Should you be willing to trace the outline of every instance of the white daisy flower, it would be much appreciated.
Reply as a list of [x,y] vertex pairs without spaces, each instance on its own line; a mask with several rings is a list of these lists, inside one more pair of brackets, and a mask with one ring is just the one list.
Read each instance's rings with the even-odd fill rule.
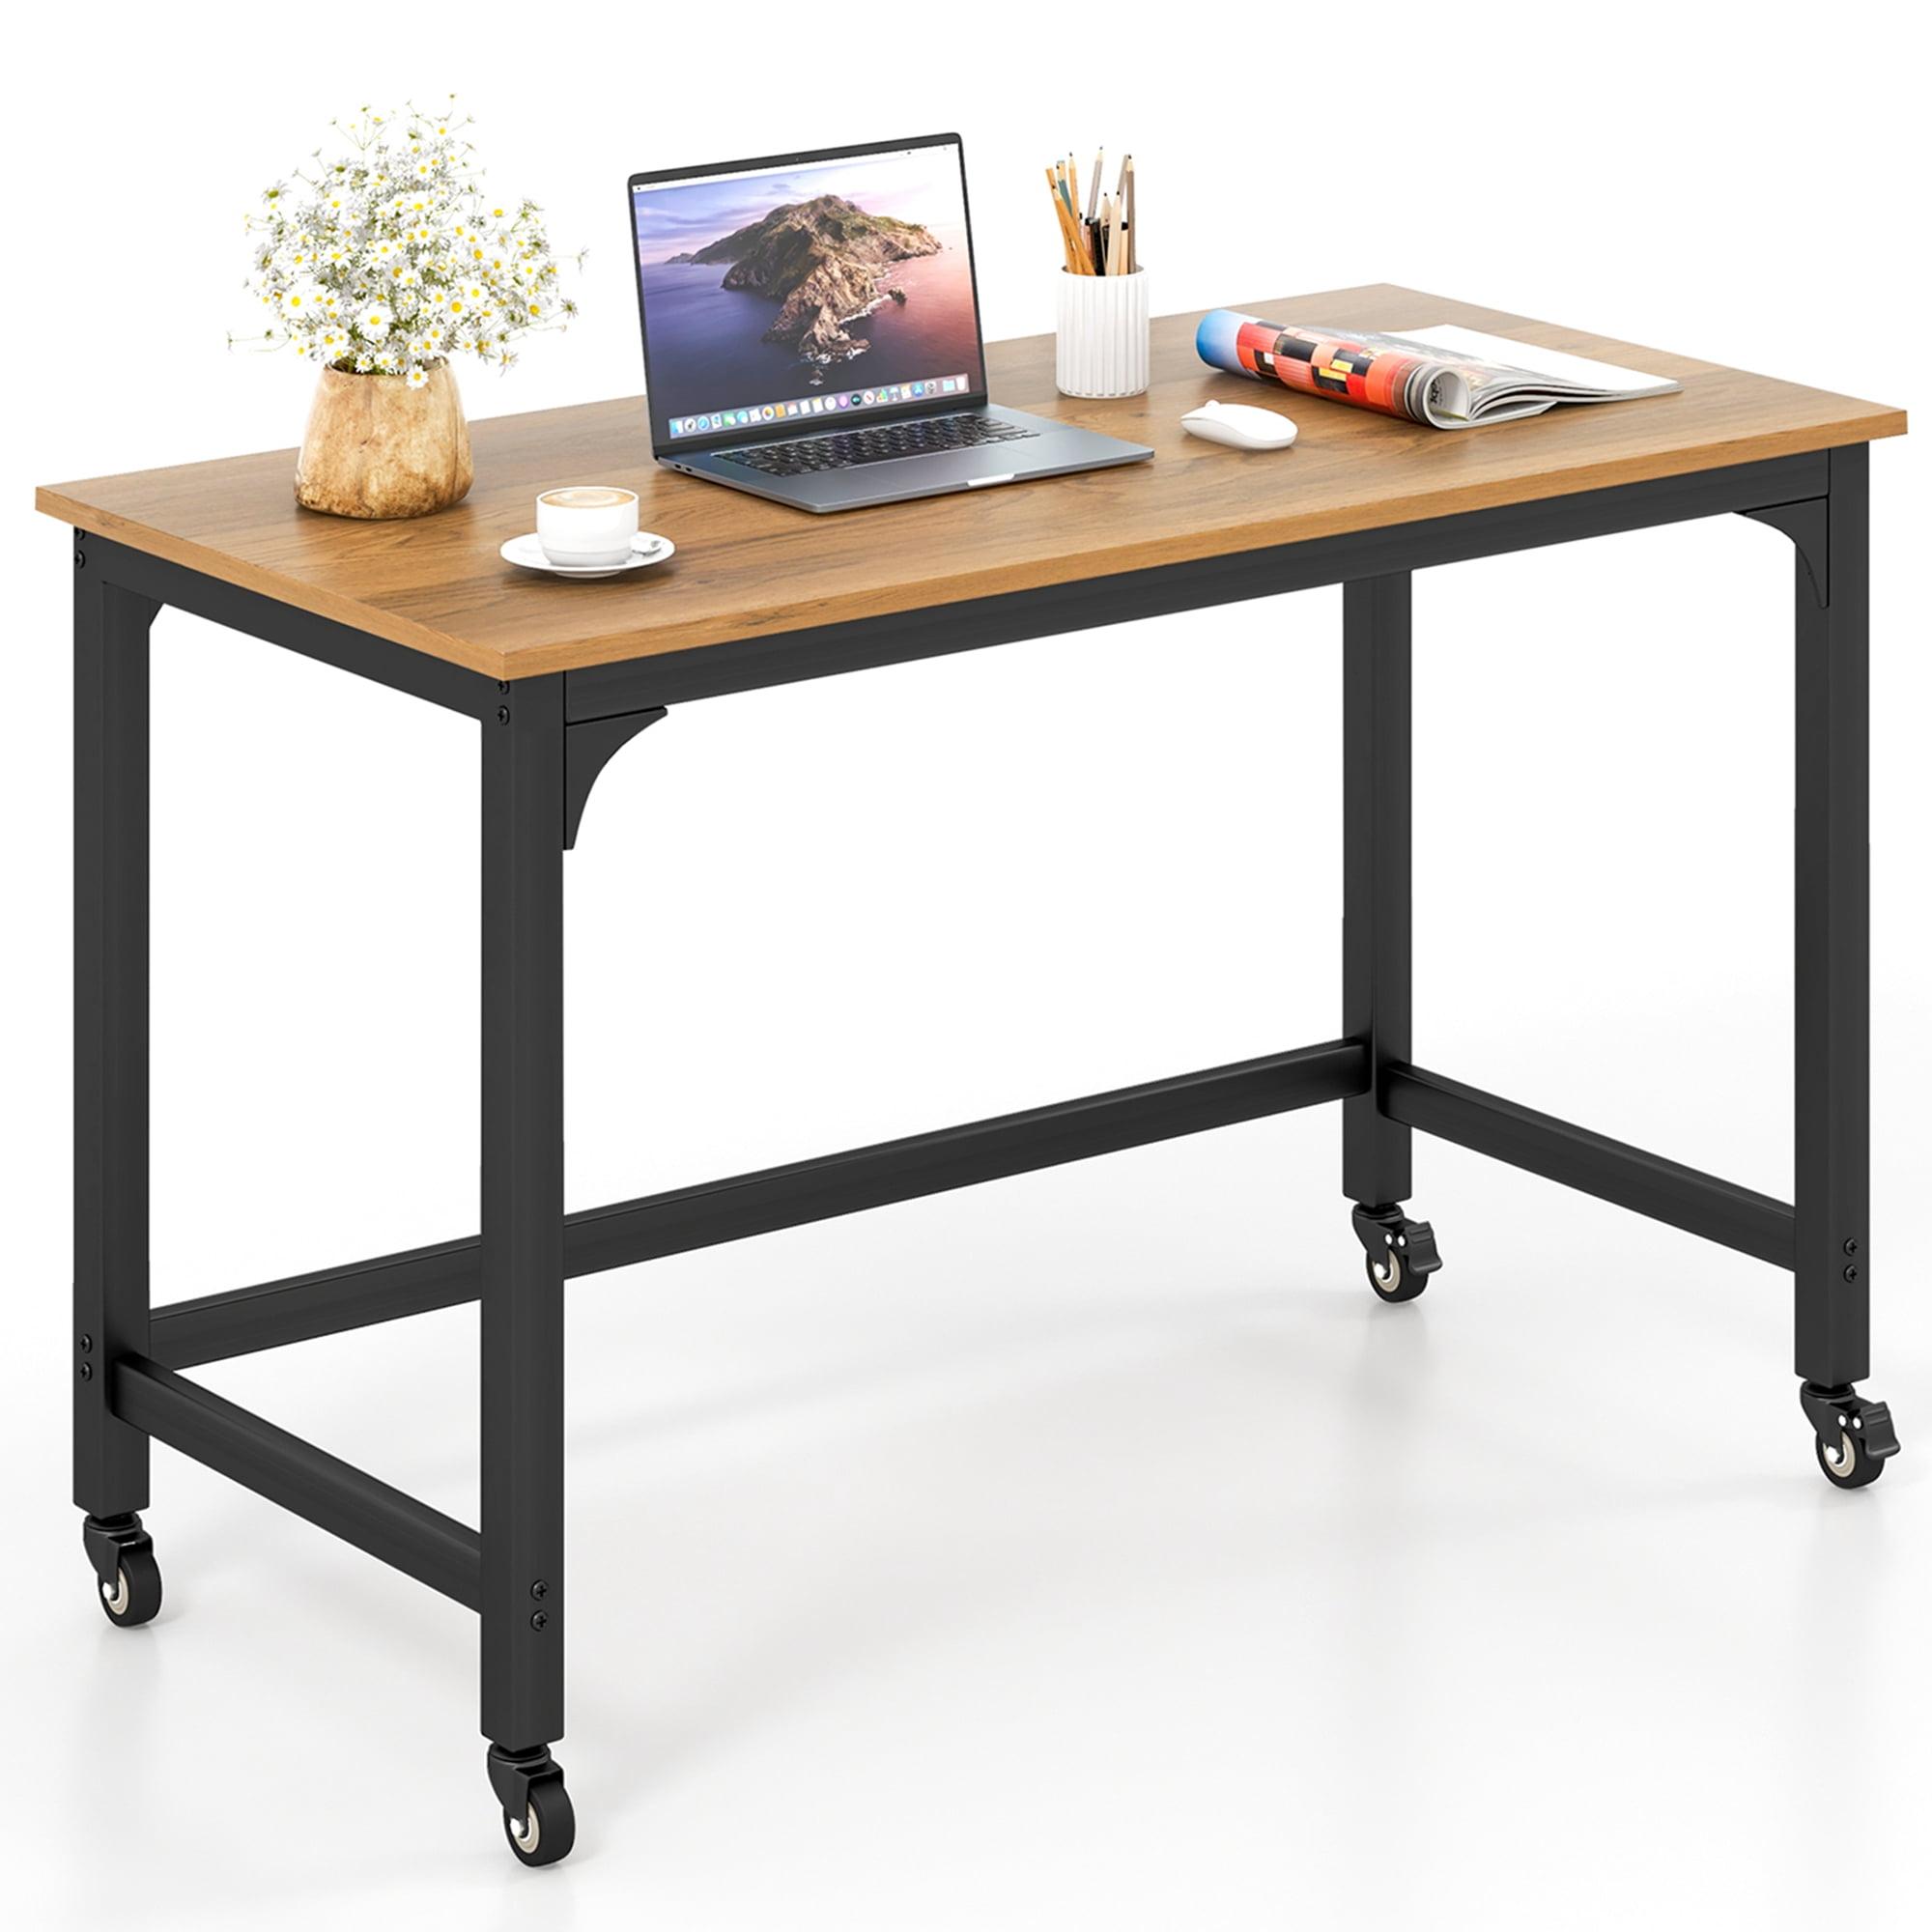
[[266,311],[262,342],[293,348],[298,355],[362,373],[391,372],[422,384],[435,363],[459,351],[508,365],[517,332],[561,326],[577,306],[548,288],[556,270],[536,204],[486,195],[462,132],[469,123],[452,114],[427,118],[410,107],[400,120],[368,110],[330,125],[356,149],[269,185],[244,224],[250,266],[247,284]]
[[412,389],[419,389],[427,385],[429,378],[426,370],[418,366],[411,369],[406,378],[407,385]]

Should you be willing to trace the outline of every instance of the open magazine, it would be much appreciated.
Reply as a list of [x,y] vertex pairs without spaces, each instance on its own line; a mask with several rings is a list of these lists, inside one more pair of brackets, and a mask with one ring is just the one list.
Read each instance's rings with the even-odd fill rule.
[[1225,308],[1206,315],[1197,331],[1197,351],[1213,367],[1439,428],[1460,428],[1536,415],[1559,404],[1606,402],[1679,390],[1673,381],[1448,325],[1396,334],[1281,325]]

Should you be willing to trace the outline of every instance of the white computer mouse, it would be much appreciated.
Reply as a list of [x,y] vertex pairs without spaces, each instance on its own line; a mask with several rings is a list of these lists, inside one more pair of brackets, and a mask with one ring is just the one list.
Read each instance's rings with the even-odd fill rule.
[[1269,450],[1288,448],[1296,439],[1297,425],[1287,416],[1264,408],[1208,400],[1204,406],[1181,416],[1181,425],[1189,434],[1241,449]]

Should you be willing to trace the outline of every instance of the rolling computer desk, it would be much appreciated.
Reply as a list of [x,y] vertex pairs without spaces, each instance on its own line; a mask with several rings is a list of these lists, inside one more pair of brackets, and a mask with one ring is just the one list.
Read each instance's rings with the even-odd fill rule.
[[[994,344],[988,361],[995,397],[1155,445],[1153,464],[822,520],[654,469],[636,400],[497,419],[474,427],[477,489],[460,507],[414,525],[355,525],[298,510],[288,451],[42,489],[38,507],[75,528],[75,1496],[107,1615],[132,1626],[158,1610],[160,1577],[146,1529],[150,1439],[166,1442],[479,1612],[487,1766],[518,1858],[546,1864],[569,1850],[575,1820],[550,1746],[563,1734],[563,1290],[567,1278],[1324,1101],[1341,1101],[1344,1188],[1376,1293],[1410,1299],[1438,1264],[1432,1232],[1406,1215],[1411,1130],[1419,1127],[1792,1271],[1801,1399],[1825,1474],[1842,1488],[1871,1482],[1897,1446],[1887,1408],[1853,1388],[1868,1372],[1867,446],[1907,427],[1900,412],[1387,286],[1249,305],[1265,315],[1390,329],[1450,321],[1678,377],[1683,393],[1453,435],[1298,400],[1299,444],[1287,456],[1247,456],[1184,437],[1178,418],[1208,395],[1264,399],[1196,360],[1193,316],[1156,322],[1151,393],[1106,404],[1058,398],[1050,338]],[[1344,586],[1345,932],[1340,1038],[1251,1061],[565,1215],[562,1138],[562,860],[606,761],[673,706],[742,691],[1340,582]],[[1795,1203],[1788,1205],[1504,1100],[1414,1065],[1410,1037],[1410,573],[1455,561],[1728,512],[1757,518],[1794,545],[1797,687]],[[151,624],[162,606],[176,607],[476,719],[481,745],[481,1235],[153,1309],[148,1279],[148,706]],[[455,1520],[211,1392],[182,1373],[195,1365],[469,1300],[481,1301],[481,1529]],[[672,565],[589,584],[530,579],[498,561],[497,544],[529,526],[535,492],[563,481],[623,482],[680,549]]]

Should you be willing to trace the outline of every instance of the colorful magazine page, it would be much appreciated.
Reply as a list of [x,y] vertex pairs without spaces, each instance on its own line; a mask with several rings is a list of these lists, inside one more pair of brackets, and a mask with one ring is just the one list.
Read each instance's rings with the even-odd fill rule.
[[1405,335],[1273,323],[1233,310],[1216,310],[1205,317],[1197,332],[1197,352],[1211,366],[1434,427],[1460,428],[1536,415],[1560,403],[1605,402],[1667,393],[1681,387],[1676,382],[1447,326]]

